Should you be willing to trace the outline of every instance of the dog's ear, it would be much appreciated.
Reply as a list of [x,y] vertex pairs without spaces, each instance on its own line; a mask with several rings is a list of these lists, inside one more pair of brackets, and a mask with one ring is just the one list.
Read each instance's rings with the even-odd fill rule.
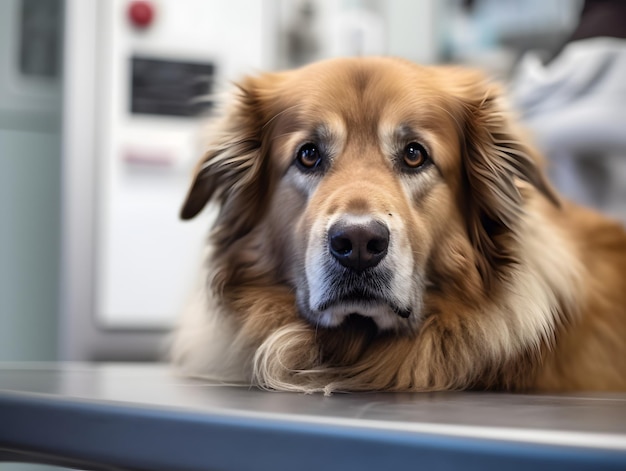
[[514,236],[518,221],[524,210],[524,203],[519,183],[524,182],[531,185],[558,207],[560,202],[547,180],[539,154],[530,146],[528,140],[516,125],[504,103],[504,98],[499,85],[488,82],[479,72],[457,72],[460,79],[455,85],[454,93],[461,101],[463,130],[461,142],[462,156],[462,203],[467,213],[468,233],[476,252],[478,269],[487,286],[501,273],[503,267],[515,261],[515,257],[511,250],[511,236]]
[[209,201],[214,200],[221,206],[215,231],[228,239],[236,238],[248,232],[261,210],[261,206],[266,199],[269,183],[263,174],[268,163],[265,157],[266,152],[263,143],[264,111],[264,101],[258,92],[258,79],[251,77],[236,85],[237,89],[224,111],[214,124],[209,140],[208,149],[196,167],[192,182],[180,213],[182,219],[191,219],[199,213]]

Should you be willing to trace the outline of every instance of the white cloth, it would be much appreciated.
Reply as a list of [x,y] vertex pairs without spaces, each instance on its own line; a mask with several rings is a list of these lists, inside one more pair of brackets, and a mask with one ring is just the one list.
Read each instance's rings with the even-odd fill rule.
[[600,37],[572,42],[549,65],[543,65],[536,55],[528,54],[521,60],[510,86],[511,97],[525,124],[534,135],[536,142],[550,160],[554,169],[553,177],[566,193],[581,200],[588,199],[589,182],[584,182],[585,176],[575,170],[577,157],[590,154],[601,156],[620,154],[626,157],[626,40]]

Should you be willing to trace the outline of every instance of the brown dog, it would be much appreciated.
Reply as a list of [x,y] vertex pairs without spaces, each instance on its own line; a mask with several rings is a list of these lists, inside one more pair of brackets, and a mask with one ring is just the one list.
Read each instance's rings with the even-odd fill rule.
[[618,224],[560,199],[547,182],[538,156],[504,109],[499,89],[477,72],[456,68],[419,66],[398,59],[337,59],[282,73],[268,74],[243,81],[198,167],[182,211],[183,219],[192,218],[212,199],[220,209],[208,246],[205,267],[196,299],[188,307],[174,341],[172,357],[187,373],[230,381],[243,381],[268,388],[299,391],[368,390],[415,391],[474,388],[550,390],[626,390],[626,233]]

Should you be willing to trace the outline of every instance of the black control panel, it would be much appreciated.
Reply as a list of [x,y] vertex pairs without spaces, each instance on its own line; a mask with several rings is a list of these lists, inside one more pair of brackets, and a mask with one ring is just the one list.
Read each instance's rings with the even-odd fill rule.
[[212,103],[210,95],[213,89],[215,66],[211,63],[183,62],[140,57],[132,57],[132,80],[130,102],[131,113],[173,116],[196,116],[211,107]]

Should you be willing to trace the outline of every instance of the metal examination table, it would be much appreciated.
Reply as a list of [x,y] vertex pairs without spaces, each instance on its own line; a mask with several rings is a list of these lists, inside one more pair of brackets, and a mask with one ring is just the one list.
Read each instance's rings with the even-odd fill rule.
[[181,470],[359,470],[448,469],[465,470],[497,468],[508,470],[601,469],[626,470],[626,395],[517,395],[490,393],[384,394],[339,394],[329,397],[270,392],[241,387],[221,386],[175,376],[165,365],[137,364],[0,364],[0,460],[65,465],[82,469]]

